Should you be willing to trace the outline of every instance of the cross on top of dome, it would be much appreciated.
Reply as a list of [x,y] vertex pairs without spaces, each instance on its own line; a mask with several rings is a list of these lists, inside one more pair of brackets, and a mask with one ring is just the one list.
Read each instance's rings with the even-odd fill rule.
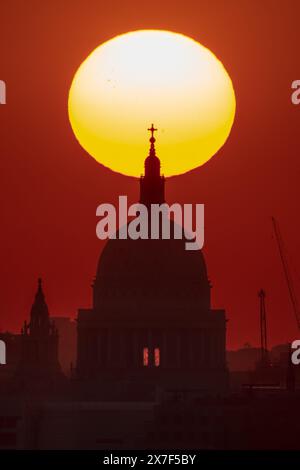
[[156,140],[154,136],[154,132],[157,131],[157,128],[154,127],[154,125],[153,123],[149,129],[147,130],[151,132],[151,136],[149,140],[151,144],[150,149],[149,156],[151,157],[155,157],[156,155],[155,147],[154,144]]
[[158,130],[156,127],[155,129],[153,124],[152,123],[151,128],[147,128],[149,129],[147,130],[151,132],[151,138],[149,139],[151,143],[154,143],[156,140],[154,136],[154,132]]

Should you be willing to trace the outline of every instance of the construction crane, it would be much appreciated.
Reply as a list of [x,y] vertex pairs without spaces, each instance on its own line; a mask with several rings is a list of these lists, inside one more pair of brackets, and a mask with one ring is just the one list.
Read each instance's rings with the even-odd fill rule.
[[278,222],[272,216],[272,221],[273,229],[276,240],[281,261],[283,268],[286,281],[289,293],[290,298],[292,305],[298,328],[300,331],[300,312],[296,294],[294,289],[293,282],[291,277],[290,272],[285,253],[283,242],[280,231]]
[[260,300],[260,320],[261,342],[261,363],[265,365],[268,361],[267,342],[267,329],[266,314],[265,299],[266,295],[264,290],[262,289],[258,292],[258,296]]

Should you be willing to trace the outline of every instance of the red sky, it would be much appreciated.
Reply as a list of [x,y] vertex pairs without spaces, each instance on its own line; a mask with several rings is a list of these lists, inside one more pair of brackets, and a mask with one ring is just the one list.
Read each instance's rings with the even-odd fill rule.
[[167,29],[191,36],[213,51],[222,61],[232,78],[237,97],[237,113],[231,136],[222,150],[206,165],[185,175],[168,179],[166,192],[168,202],[204,203],[206,207],[205,252],[209,275],[213,285],[213,306],[226,308],[228,319],[228,346],[233,349],[247,342],[258,345],[259,335],[258,289],[263,286],[267,292],[267,309],[270,343],[274,344],[299,337],[271,227],[270,216],[274,215],[279,220],[299,299],[300,295],[299,206],[300,186],[299,137],[300,108],[291,104],[291,81],[300,78],[298,40],[300,5],[298,1],[255,0],[205,1],[104,1],[99,0],[35,1],[1,1],[0,54],[0,78],[7,83],[7,106],[0,106],[0,124],[1,252],[0,325],[2,329],[19,329],[23,320],[27,318],[36,288],[36,278],[42,275],[49,306],[53,315],[76,316],[77,308],[91,305],[91,285],[102,244],[95,236],[95,208],[102,202],[116,202],[118,195],[127,194],[131,203],[138,199],[138,181],[112,172],[98,164],[84,152],[74,138],[67,116],[67,94],[74,74],[79,65],[96,46],[115,35],[137,29]]

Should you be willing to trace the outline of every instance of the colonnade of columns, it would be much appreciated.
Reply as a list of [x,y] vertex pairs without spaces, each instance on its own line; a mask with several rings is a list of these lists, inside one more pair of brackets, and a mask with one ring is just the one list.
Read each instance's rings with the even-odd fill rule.
[[125,369],[135,369],[144,367],[144,349],[148,348],[149,356],[148,366],[155,366],[154,350],[159,349],[159,367],[167,369],[197,369],[220,368],[225,366],[225,331],[221,328],[190,329],[174,328],[165,329],[115,328],[106,328],[99,330],[81,330],[79,350],[79,365],[83,367],[84,363],[88,369],[96,370],[116,368]]

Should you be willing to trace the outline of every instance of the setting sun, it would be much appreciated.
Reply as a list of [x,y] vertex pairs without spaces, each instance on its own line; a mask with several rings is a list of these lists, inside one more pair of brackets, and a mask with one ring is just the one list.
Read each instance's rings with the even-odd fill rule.
[[235,113],[235,96],[231,80],[223,65],[211,51],[192,39],[183,35],[167,31],[153,30],[143,30],[120,35],[106,42],[95,49],[80,66],[75,75],[69,92],[69,117],[75,135],[82,147],[99,162],[114,171],[127,175],[139,177],[143,171],[143,163],[149,147],[147,128],[153,121],[158,129],[156,147],[161,163],[161,171],[166,176],[178,175],[204,164],[216,153],[225,142],[231,130]]

